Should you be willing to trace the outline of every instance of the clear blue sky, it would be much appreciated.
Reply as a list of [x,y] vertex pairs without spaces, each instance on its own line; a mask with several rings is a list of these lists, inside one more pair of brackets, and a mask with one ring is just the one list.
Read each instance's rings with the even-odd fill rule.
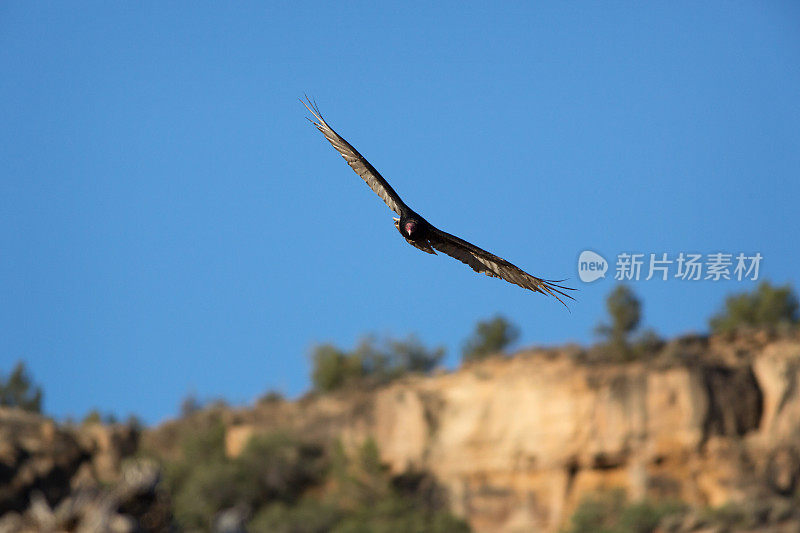
[[[133,412],[152,423],[173,415],[187,392],[247,403],[272,387],[294,396],[309,388],[309,347],[326,340],[350,348],[363,334],[418,335],[428,344],[446,344],[450,367],[476,321],[501,312],[522,328],[521,346],[591,341],[614,275],[588,285],[577,280],[577,257],[583,249],[596,250],[612,261],[618,252],[761,252],[761,277],[797,286],[800,252],[791,234],[798,229],[800,146],[800,8],[796,2],[514,4],[502,9],[481,4],[335,3],[173,3],[149,2],[43,3],[1,2],[0,8],[0,372],[22,358],[45,391],[45,411],[56,416],[82,416],[94,406],[122,417]],[[435,224],[488,249],[545,278],[567,277],[581,289],[569,313],[555,301],[477,274],[450,258],[425,255],[406,244],[392,225],[391,213],[308,123],[297,97],[313,94],[327,119],[377,167],[409,204]],[[753,282],[650,281],[632,284],[644,302],[646,323],[665,336],[703,329],[728,292],[753,288]]]

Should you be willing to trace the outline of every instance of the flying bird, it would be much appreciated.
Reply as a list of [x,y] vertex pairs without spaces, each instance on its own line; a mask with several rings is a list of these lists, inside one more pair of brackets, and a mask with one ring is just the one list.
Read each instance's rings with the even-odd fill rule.
[[575,299],[563,291],[575,289],[559,285],[560,281],[542,279],[531,275],[509,262],[460,238],[438,229],[405,204],[397,193],[372,165],[325,121],[316,104],[306,97],[306,101],[300,100],[315,119],[307,118],[320,131],[351,167],[399,218],[394,218],[394,225],[409,244],[427,253],[436,255],[436,251],[444,253],[468,265],[475,271],[493,277],[497,277],[526,289],[552,296],[566,306],[561,297]]

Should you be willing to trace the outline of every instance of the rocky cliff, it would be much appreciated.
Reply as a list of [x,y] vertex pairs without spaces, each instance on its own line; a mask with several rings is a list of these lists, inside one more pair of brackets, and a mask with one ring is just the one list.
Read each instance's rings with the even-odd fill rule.
[[107,532],[132,532],[140,529],[162,531],[169,528],[171,517],[166,498],[158,488],[160,477],[159,465],[152,460],[136,460],[132,458],[139,445],[139,431],[132,426],[89,424],[78,426],[58,426],[47,418],[16,409],[0,408],[0,533],[47,531],[77,531],[82,533]]
[[[759,332],[735,337],[686,337],[669,342],[645,362],[618,364],[592,362],[591,354],[580,348],[528,350],[509,357],[494,357],[453,372],[429,376],[410,376],[373,391],[354,390],[322,396],[310,395],[296,402],[275,401],[224,412],[227,454],[235,457],[252,435],[282,429],[322,443],[338,438],[346,445],[358,445],[370,436],[376,441],[382,459],[396,475],[412,470],[432,473],[446,490],[452,510],[479,532],[554,531],[563,526],[582,497],[604,489],[623,488],[631,499],[681,500],[697,507],[758,501],[781,502],[791,507],[800,475],[800,339],[795,334],[778,337]],[[51,507],[67,498],[80,478],[119,480],[119,457],[126,455],[124,437],[111,433],[84,442],[42,419],[35,435],[22,436],[8,412],[0,418],[0,511],[26,512],[31,494],[41,494]],[[139,445],[167,456],[178,453],[178,437],[202,422],[203,412],[144,432]],[[766,518],[777,528],[799,527],[792,511]],[[104,445],[121,438],[117,453],[103,455]],[[36,458],[47,447],[63,450],[48,459]]]
[[[529,350],[510,357],[496,357],[452,372],[431,377],[409,377],[373,392],[352,392],[307,398],[293,403],[272,403],[230,413],[226,420],[228,454],[237,455],[252,434],[285,427],[314,439],[339,438],[353,446],[372,435],[384,460],[396,474],[411,470],[431,471],[448,490],[451,508],[479,531],[555,531],[564,523],[583,496],[604,489],[623,488],[631,499],[680,500],[696,506],[711,506],[794,495],[800,474],[800,341],[795,337],[776,338],[760,332],[734,337],[686,337],[669,342],[646,362],[616,364],[588,362],[589,355],[579,348]],[[148,438],[164,441],[180,425],[163,427]]]

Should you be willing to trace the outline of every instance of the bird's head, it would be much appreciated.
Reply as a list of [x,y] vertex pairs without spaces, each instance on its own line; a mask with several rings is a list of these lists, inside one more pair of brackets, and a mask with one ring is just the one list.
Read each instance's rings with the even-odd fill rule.
[[405,221],[404,226],[405,232],[407,236],[412,237],[416,231],[417,229],[417,223],[414,221]]

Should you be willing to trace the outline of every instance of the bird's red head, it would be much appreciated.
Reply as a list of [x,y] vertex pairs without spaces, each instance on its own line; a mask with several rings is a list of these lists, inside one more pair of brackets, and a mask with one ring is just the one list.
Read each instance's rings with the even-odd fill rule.
[[412,221],[407,221],[404,226],[405,228],[406,234],[410,236],[416,231],[417,226],[416,222]]

